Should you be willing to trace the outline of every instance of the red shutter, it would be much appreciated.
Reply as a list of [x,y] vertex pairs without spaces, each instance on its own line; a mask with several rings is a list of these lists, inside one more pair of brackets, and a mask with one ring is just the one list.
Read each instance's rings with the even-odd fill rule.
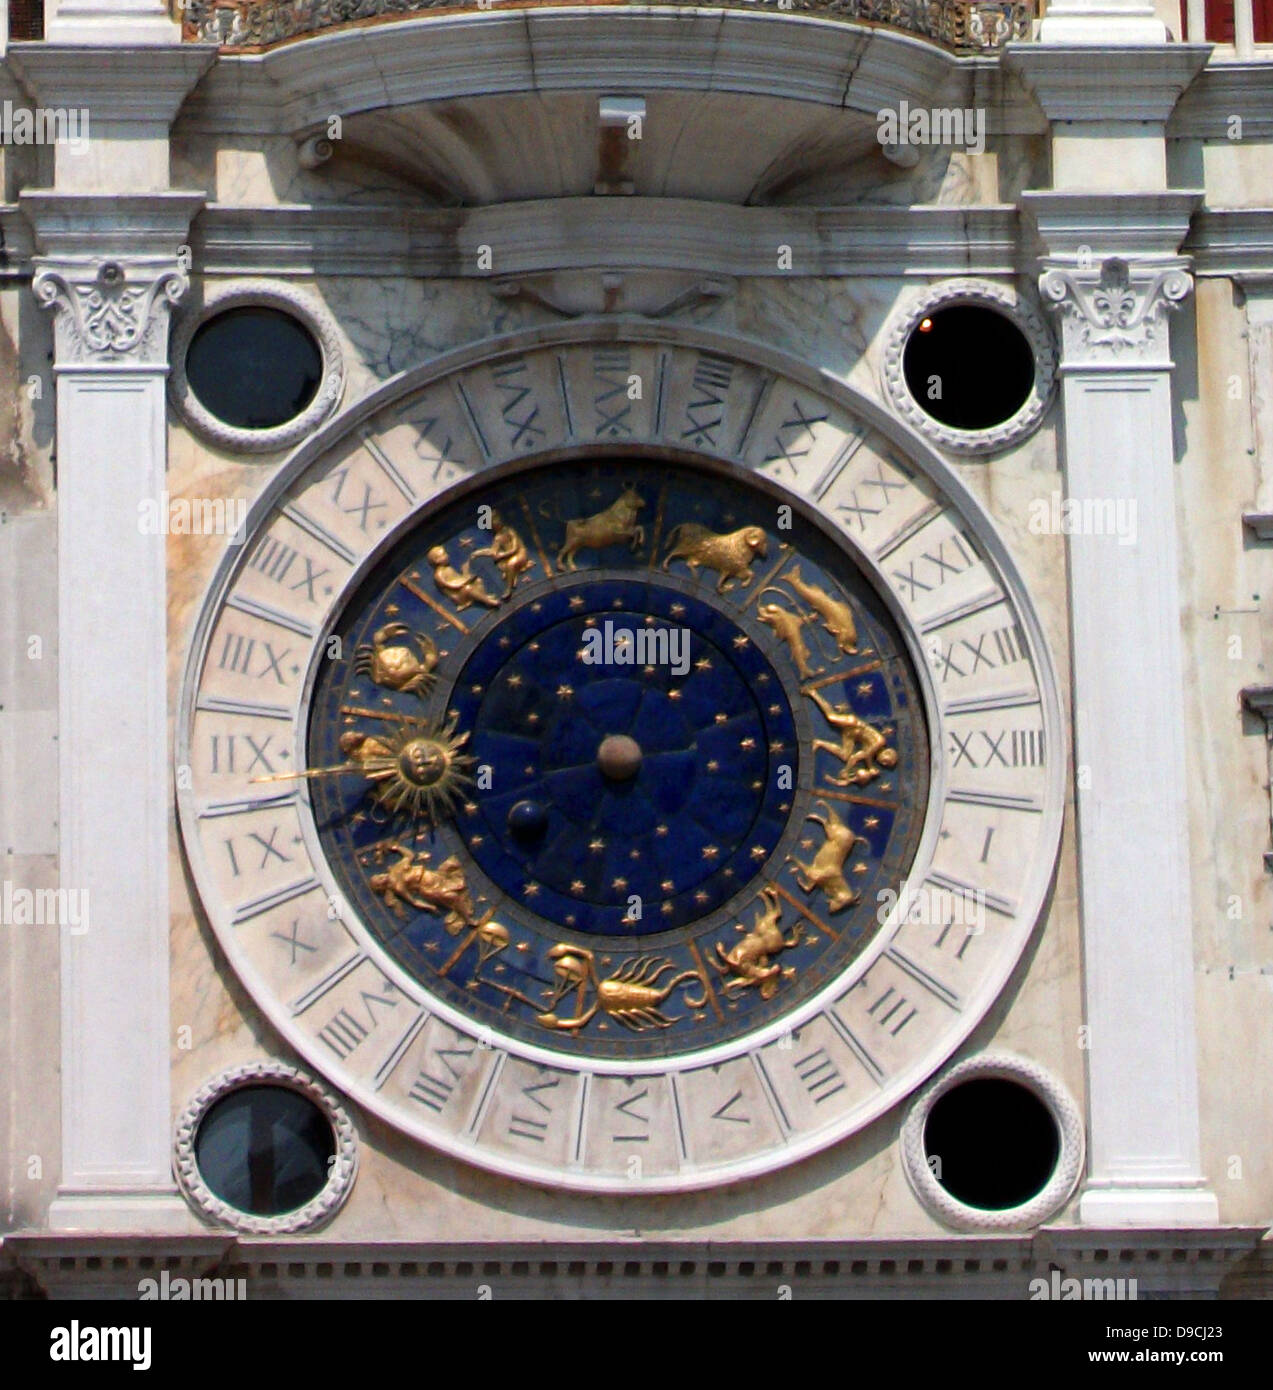
[[[1234,0],[1205,0],[1206,40],[1213,43],[1230,44],[1234,43]],[[1253,14],[1254,41],[1258,44],[1273,43],[1273,0],[1252,0]],[[1187,0],[1181,0],[1181,34],[1187,33],[1185,16]]]
[[1211,42],[1229,44],[1234,43],[1234,7],[1233,0],[1205,0],[1206,39]]
[[1273,43],[1273,0],[1253,0],[1254,39],[1256,43]]

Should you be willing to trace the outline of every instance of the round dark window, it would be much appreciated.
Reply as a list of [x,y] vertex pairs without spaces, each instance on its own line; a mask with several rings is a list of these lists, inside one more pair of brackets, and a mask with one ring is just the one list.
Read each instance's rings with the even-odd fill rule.
[[1023,331],[1006,315],[981,305],[957,304],[938,309],[921,319],[910,332],[903,354],[903,374],[912,397],[930,417],[951,428],[974,431],[992,428],[1014,417],[1030,397],[1037,369],[1031,347]]
[[206,1186],[217,1198],[240,1211],[259,1216],[276,1216],[304,1206],[326,1187],[337,1144],[330,1120],[316,1104],[292,1089],[272,1084],[237,1088],[212,1105],[198,1127],[195,1143],[196,1163]]
[[287,423],[303,411],[315,397],[323,375],[322,352],[313,334],[296,317],[269,306],[244,306],[219,313],[202,324],[193,335],[185,359],[186,376],[194,396],[209,413],[227,425],[243,429],[271,429]]
[[925,1123],[924,1150],[934,1179],[957,1201],[982,1210],[1003,1210],[1020,1206],[1037,1196],[1052,1178],[1060,1153],[1060,1131],[1049,1107],[1029,1088],[1009,1080],[990,1077],[970,1080],[952,1087],[935,1101]]

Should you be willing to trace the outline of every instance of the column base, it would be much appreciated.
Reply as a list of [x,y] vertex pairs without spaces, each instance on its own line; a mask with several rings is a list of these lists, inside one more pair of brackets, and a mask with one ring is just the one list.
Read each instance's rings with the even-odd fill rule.
[[1204,1188],[1148,1188],[1112,1187],[1086,1190],[1080,1199],[1079,1212],[1081,1224],[1093,1227],[1134,1227],[1147,1228],[1215,1226],[1219,1224],[1218,1201],[1215,1194]]
[[120,1190],[116,1193],[101,1191],[89,1193],[60,1193],[49,1206],[48,1229],[52,1232],[69,1232],[103,1234],[189,1234],[205,1232],[207,1228],[200,1222],[183,1199],[175,1193]]
[[1126,45],[1164,45],[1171,41],[1166,26],[1154,17],[1132,18],[1095,13],[1086,13],[1078,15],[1047,16],[1041,22],[1037,40],[1042,44],[1097,45],[1103,47]]
[[140,16],[132,13],[100,16],[89,13],[63,17],[53,16],[45,28],[45,42],[51,44],[77,46],[119,45],[124,40],[131,47],[155,45],[175,45],[181,42],[181,26],[162,13]]

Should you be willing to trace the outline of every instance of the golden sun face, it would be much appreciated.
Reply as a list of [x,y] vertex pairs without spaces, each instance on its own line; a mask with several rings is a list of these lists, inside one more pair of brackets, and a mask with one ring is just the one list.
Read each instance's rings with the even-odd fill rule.
[[469,733],[457,734],[454,714],[445,721],[408,720],[398,729],[373,736],[350,731],[341,737],[341,747],[351,767],[355,767],[376,786],[375,799],[378,805],[392,814],[404,812],[435,824],[453,812],[456,801],[474,781],[468,771],[474,758],[460,751],[469,738]]

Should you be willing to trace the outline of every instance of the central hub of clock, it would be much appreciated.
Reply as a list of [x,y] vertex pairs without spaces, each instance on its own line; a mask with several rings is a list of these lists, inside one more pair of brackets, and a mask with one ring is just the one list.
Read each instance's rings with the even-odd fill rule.
[[597,765],[603,776],[612,781],[626,781],[636,775],[641,766],[643,754],[640,744],[629,735],[608,735],[600,743],[597,754]]

